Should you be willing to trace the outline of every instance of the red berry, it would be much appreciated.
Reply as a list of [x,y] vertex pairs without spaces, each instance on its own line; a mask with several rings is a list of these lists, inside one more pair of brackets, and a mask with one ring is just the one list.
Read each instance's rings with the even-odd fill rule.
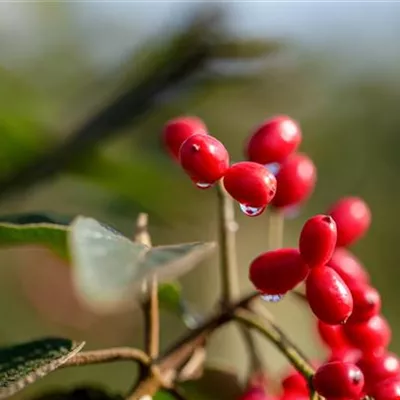
[[314,164],[308,156],[299,153],[290,155],[281,165],[280,169],[276,177],[277,181],[277,191],[272,203],[275,207],[280,208],[296,205],[306,200],[312,192],[315,186],[316,180],[316,169]]
[[309,389],[307,381],[302,374],[296,370],[292,370],[282,379],[281,384],[283,389],[285,393],[292,393],[308,395],[309,393]]
[[391,330],[385,318],[381,315],[377,315],[362,323],[349,323],[344,326],[344,332],[348,341],[355,347],[368,354],[378,354],[383,352],[387,347],[391,339]]
[[389,353],[385,353],[377,356],[364,356],[357,362],[357,366],[360,368],[364,375],[365,381],[365,386],[364,390],[369,392],[371,388],[380,382],[390,378],[394,378],[400,375],[400,365],[399,358],[395,354]]
[[342,325],[332,325],[326,324],[320,320],[317,320],[317,327],[319,335],[321,339],[329,348],[334,349],[340,349],[347,348],[348,344],[343,333]]
[[263,253],[253,260],[250,266],[249,275],[250,280],[258,290],[264,294],[271,295],[282,295],[293,289],[298,284],[305,279],[308,273],[309,269],[302,259],[298,250],[290,248],[284,248],[270,251]]
[[207,134],[207,129],[203,121],[196,117],[186,116],[188,117],[181,117],[173,119],[167,122],[164,127],[163,132],[163,138],[164,144],[170,153],[172,157],[178,160],[179,158],[179,150],[184,141],[194,134]]
[[333,349],[328,359],[328,362],[339,361],[345,362],[349,362],[355,364],[357,363],[360,358],[362,354],[360,350],[350,347],[345,347],[343,348]]
[[293,120],[288,117],[283,115],[284,116],[277,116],[266,121],[258,127],[247,143],[246,149],[247,157],[250,161],[256,162],[264,165],[270,163],[276,162],[280,163],[298,148],[302,139],[302,134],[299,125]]
[[333,217],[337,225],[337,245],[338,247],[350,245],[359,239],[365,234],[369,227],[371,222],[371,213],[369,207],[361,198],[355,197],[345,197],[336,202],[330,209],[328,213]]
[[348,321],[348,323],[358,323],[368,321],[372,317],[380,313],[381,305],[381,300],[379,292],[374,288],[366,284],[362,283],[357,283],[355,282],[349,286],[352,295],[354,304],[353,308],[353,312]]
[[229,167],[229,155],[223,144],[213,137],[209,135],[197,134],[188,138],[181,146],[179,154],[181,165],[195,183],[199,185],[211,185],[221,178],[225,173]]
[[335,248],[337,235],[336,226],[335,222],[330,216],[324,215],[317,215],[307,220],[301,232],[299,242],[299,250],[304,260],[308,265],[310,267],[316,267],[325,265],[331,258]]
[[283,395],[278,398],[280,400],[309,400],[309,394],[302,393],[290,391],[286,391],[288,392],[284,392]]
[[361,394],[364,384],[364,378],[362,372],[355,364],[338,361],[335,362],[327,363],[318,368],[312,380],[313,386],[317,393],[324,397],[337,398],[356,398]]
[[389,379],[379,383],[372,388],[369,394],[376,400],[400,400],[400,378],[398,377],[393,379]]
[[360,262],[350,251],[344,248],[337,248],[334,252],[332,258],[327,264],[337,272],[346,283],[346,284],[350,285],[354,282],[360,282],[369,283],[369,275]]
[[349,288],[335,271],[328,267],[318,267],[311,270],[306,280],[306,295],[311,309],[316,316],[322,321],[327,324],[336,325],[345,323],[351,314],[353,307],[353,300]]
[[[259,164],[251,162],[240,162],[231,166],[226,172],[223,179],[224,186],[228,193],[237,201],[241,204],[246,207],[257,209],[263,209],[270,203],[276,192],[276,178],[267,168]],[[260,213],[253,215],[259,215]]]

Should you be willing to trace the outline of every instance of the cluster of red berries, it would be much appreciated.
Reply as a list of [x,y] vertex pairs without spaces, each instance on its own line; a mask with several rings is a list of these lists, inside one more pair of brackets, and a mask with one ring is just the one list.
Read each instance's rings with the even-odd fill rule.
[[[370,226],[371,213],[366,203],[358,197],[345,197],[336,202],[324,215],[317,215],[307,220],[301,231],[297,248],[284,248],[271,250],[261,254],[252,261],[249,271],[250,280],[267,301],[278,301],[287,293],[304,281],[307,301],[316,318],[319,336],[330,352],[326,361],[319,366],[311,382],[307,382],[298,371],[291,373],[282,380],[283,393],[279,400],[302,400],[308,398],[310,385],[322,396],[329,400],[357,400],[365,396],[372,396],[376,400],[400,400],[400,362],[398,357],[387,350],[391,337],[391,330],[386,320],[381,314],[381,301],[379,293],[370,283],[369,275],[360,262],[347,248],[364,235]],[[195,117],[184,117],[169,121],[164,128],[164,141],[171,154],[179,163],[198,187],[204,189],[210,187],[221,179],[227,192],[238,202],[245,213],[252,216],[261,214],[269,203],[278,209],[296,206],[305,201],[313,191],[316,181],[316,169],[313,163],[306,155],[296,152],[301,143],[302,135],[298,124],[286,116],[278,116],[267,121],[257,128],[246,144],[246,155],[248,160],[230,165],[228,152],[218,140],[209,135],[203,122]],[[263,386],[251,384],[241,400],[264,400],[268,398]]]
[[242,210],[246,215],[253,216],[259,215],[264,211],[268,204],[280,209],[293,206],[297,206],[307,198],[313,190],[316,182],[316,169],[311,159],[304,154],[296,153],[302,138],[301,130],[296,122],[286,116],[279,116],[268,120],[255,130],[246,144],[246,156],[248,161],[238,162],[230,165],[229,153],[221,142],[208,134],[205,124],[199,119],[195,117],[182,117],[171,120],[164,126],[163,141],[173,158],[177,160],[195,184],[202,189],[208,189],[221,179],[227,192],[240,204]]

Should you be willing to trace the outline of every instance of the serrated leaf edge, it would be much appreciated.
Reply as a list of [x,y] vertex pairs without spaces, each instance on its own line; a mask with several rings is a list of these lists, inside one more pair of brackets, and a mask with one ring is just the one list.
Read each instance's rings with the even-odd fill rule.
[[61,357],[38,369],[30,373],[23,378],[9,386],[4,387],[0,388],[0,399],[4,399],[9,397],[24,389],[27,386],[33,383],[39,379],[47,375],[52,372],[58,368],[76,354],[85,346],[86,342],[82,341],[83,342],[73,342],[74,345],[71,351],[66,355]]

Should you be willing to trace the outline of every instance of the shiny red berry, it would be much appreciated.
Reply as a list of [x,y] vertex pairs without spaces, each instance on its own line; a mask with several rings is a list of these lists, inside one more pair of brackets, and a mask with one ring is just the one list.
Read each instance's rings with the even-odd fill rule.
[[327,363],[320,366],[313,377],[312,382],[313,386],[317,393],[324,397],[335,398],[356,398],[361,394],[364,384],[364,378],[362,372],[355,364],[338,361],[335,362]]
[[182,145],[179,152],[180,162],[184,169],[195,183],[201,188],[205,188],[211,185],[220,179],[229,168],[229,155],[223,144],[213,137],[209,135],[197,134],[189,137]]
[[348,323],[358,323],[368,321],[372,317],[379,314],[381,309],[381,298],[379,292],[374,288],[367,284],[353,282],[349,287],[352,294],[354,305],[352,314],[349,318]]
[[[262,212],[256,212],[257,209],[262,211],[272,200],[276,192],[277,185],[275,176],[264,166],[253,162],[239,162],[231,166],[226,172],[223,179],[223,183],[225,188],[230,195],[243,206],[244,211],[248,210],[247,215],[258,215]],[[252,208],[255,210],[254,214],[250,213]]]
[[325,323],[320,320],[317,320],[317,329],[320,337],[323,343],[331,349],[342,349],[348,347],[348,343],[343,333],[342,325],[330,325]]
[[327,324],[336,325],[345,323],[351,314],[353,309],[353,300],[349,289],[342,279],[332,268],[326,267],[312,268],[306,280],[306,295],[311,309],[316,316],[322,321]]
[[350,285],[354,282],[358,282],[369,283],[370,279],[368,274],[364,267],[358,259],[348,250],[344,248],[337,248],[334,252],[331,259],[327,264],[336,271],[346,283],[346,284]]
[[349,323],[344,326],[344,332],[348,341],[355,347],[367,354],[376,355],[383,353],[387,347],[391,339],[391,330],[388,323],[384,317],[380,315],[377,315],[362,323]]
[[390,378],[394,378],[400,375],[400,365],[399,358],[395,354],[386,352],[382,354],[377,356],[364,356],[357,362],[357,366],[360,368],[364,375],[365,381],[365,386],[364,390],[369,392],[372,387],[378,383]]
[[283,389],[285,393],[291,392],[294,393],[308,395],[309,393],[309,387],[307,381],[302,374],[301,374],[296,370],[292,370],[282,379],[281,384]]
[[249,160],[262,164],[266,164],[276,162],[280,163],[298,148],[302,139],[302,134],[299,125],[293,120],[287,116],[277,116],[266,121],[260,125],[249,139],[246,148],[246,155]]
[[317,177],[315,165],[309,157],[299,153],[290,155],[281,165],[280,169],[276,176],[277,182],[277,191],[272,203],[275,207],[280,208],[297,205],[306,200],[311,194],[315,186]]
[[302,259],[298,250],[290,248],[284,248],[270,251],[263,253],[253,260],[250,266],[249,277],[254,286],[261,292],[268,295],[282,295],[293,289],[297,285],[304,280],[308,273],[309,269]]
[[307,220],[301,232],[299,242],[299,250],[304,260],[310,268],[313,267],[324,266],[331,258],[336,245],[336,240],[337,236],[336,225],[334,221],[330,216],[324,215],[317,215]]
[[334,203],[328,212],[335,221],[337,225],[337,235],[338,233],[337,244],[338,247],[350,245],[359,239],[365,234],[369,227],[371,222],[371,212],[367,204],[360,197],[345,197]]
[[171,120],[166,123],[163,130],[163,135],[162,135],[164,144],[170,153],[172,157],[178,160],[179,158],[179,150],[184,141],[194,134],[207,134],[207,129],[205,125],[202,120],[196,117],[187,116],[185,117],[179,117]]
[[390,379],[380,382],[374,386],[368,394],[372,396],[376,400],[400,400],[400,377],[395,377],[397,378]]
[[328,358],[328,362],[338,361],[347,362],[355,364],[358,362],[362,355],[362,352],[358,349],[356,349],[352,347],[344,347],[342,348],[332,349],[332,351]]

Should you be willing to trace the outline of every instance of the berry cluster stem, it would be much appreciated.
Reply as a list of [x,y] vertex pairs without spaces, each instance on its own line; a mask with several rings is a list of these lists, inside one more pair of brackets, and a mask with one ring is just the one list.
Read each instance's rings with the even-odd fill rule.
[[284,228],[285,217],[284,219],[284,213],[280,210],[275,210],[270,212],[269,216],[268,233],[268,246],[269,250],[279,249],[283,247]]
[[222,300],[223,306],[226,306],[239,297],[239,286],[236,253],[236,239],[235,234],[238,228],[235,218],[234,201],[226,192],[221,181],[220,181],[217,187],[218,201],[219,232],[221,277],[222,285]]

